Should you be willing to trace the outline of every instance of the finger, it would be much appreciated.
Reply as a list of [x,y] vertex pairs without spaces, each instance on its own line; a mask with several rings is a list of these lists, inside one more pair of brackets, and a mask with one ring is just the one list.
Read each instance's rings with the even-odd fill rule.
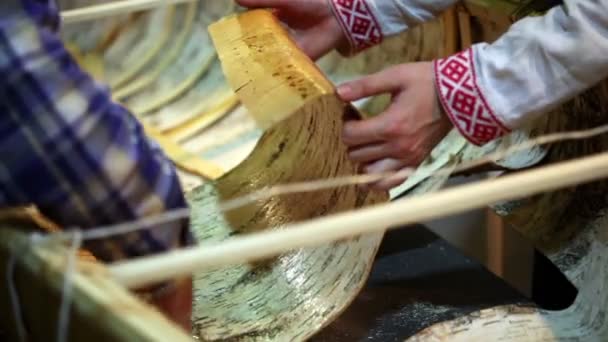
[[372,174],[379,174],[393,172],[402,168],[405,166],[405,162],[403,160],[392,158],[384,158],[386,159],[379,160],[368,165],[364,169],[365,173]]
[[398,95],[385,111],[378,115],[367,119],[347,121],[344,125],[343,134],[343,139],[345,144],[352,147],[398,139],[404,135],[409,134],[409,130],[407,126],[407,106],[399,99],[403,96]]
[[383,142],[384,141],[388,130],[389,120],[386,115],[382,114],[376,117],[360,120],[354,120],[345,122],[343,130],[343,142],[348,146],[353,147]]
[[379,144],[367,145],[350,150],[348,156],[351,161],[357,163],[366,163],[387,158],[392,156],[392,151],[389,145],[384,143]]
[[396,175],[383,180],[371,185],[370,188],[383,191],[387,191],[400,185],[407,180],[407,177]]
[[385,93],[393,93],[401,88],[401,81],[398,76],[402,67],[403,66],[393,66],[377,73],[364,77],[360,79],[342,84],[337,89],[338,94],[344,101],[349,102],[355,101],[364,98]]
[[403,174],[398,173],[398,171],[407,167],[407,161],[391,158],[380,160],[367,166],[364,170],[368,173],[373,174],[396,173],[387,177],[377,182],[370,184],[370,188],[381,190],[387,190],[399,185],[408,178]]

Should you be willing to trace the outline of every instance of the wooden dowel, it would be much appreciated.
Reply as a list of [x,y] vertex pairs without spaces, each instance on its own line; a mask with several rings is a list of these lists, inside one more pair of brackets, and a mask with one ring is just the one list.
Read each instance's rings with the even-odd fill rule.
[[467,49],[473,45],[473,36],[471,26],[471,18],[470,16],[463,7],[459,7],[458,14],[458,18],[460,37],[460,41],[461,49]]
[[502,219],[491,209],[487,209],[486,215],[487,229],[487,254],[488,268],[495,274],[500,277],[505,276],[504,271],[505,255],[504,251],[505,245],[505,228]]
[[446,10],[443,14],[445,39],[444,50],[441,57],[447,57],[456,53],[460,50],[458,45],[458,28],[456,7],[452,6]]
[[275,256],[298,248],[313,247],[369,233],[381,232],[387,229],[429,220],[483,207],[499,201],[512,200],[548,191],[572,186],[608,177],[608,153],[603,153],[598,155],[561,163],[494,179],[483,181],[393,202],[329,216],[287,226],[279,230],[272,230],[229,239],[221,243],[200,246],[111,265],[109,269],[117,281],[130,288],[135,288],[191,274],[199,270],[255,261]]
[[138,11],[153,9],[160,6],[171,5],[188,2],[197,0],[125,0],[121,1],[116,1],[103,4],[89,6],[70,10],[62,11],[61,14],[62,22],[66,24],[103,18],[117,15],[126,14]]

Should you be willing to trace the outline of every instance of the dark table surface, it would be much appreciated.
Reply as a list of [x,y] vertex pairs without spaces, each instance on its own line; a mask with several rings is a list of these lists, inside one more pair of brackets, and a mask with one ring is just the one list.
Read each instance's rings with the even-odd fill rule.
[[366,341],[401,341],[432,325],[483,309],[506,304],[522,304],[531,305],[532,302],[489,271],[484,266],[468,257],[422,225],[409,228],[387,232],[370,277],[365,288],[339,319],[311,340],[317,342]]

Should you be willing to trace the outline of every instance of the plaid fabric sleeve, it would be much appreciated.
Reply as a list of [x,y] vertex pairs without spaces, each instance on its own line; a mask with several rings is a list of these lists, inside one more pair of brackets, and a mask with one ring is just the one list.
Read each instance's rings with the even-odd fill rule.
[[[0,19],[0,144],[0,206],[36,204],[45,215],[66,227],[87,228],[130,221],[168,210],[187,206],[173,165],[155,143],[147,138],[137,120],[123,107],[113,101],[107,89],[96,82],[80,68],[66,50],[52,24],[58,12],[44,1],[3,0],[0,8],[2,15]],[[191,243],[186,220],[106,240],[90,241],[85,244],[100,260],[113,261],[162,252]]]

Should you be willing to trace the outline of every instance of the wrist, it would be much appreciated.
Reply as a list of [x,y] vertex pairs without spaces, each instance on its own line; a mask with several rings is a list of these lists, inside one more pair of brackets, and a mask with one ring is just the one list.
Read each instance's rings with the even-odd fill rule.
[[342,31],[344,37],[337,46],[336,49],[342,56],[352,56],[358,53],[382,42],[383,38],[382,29],[375,15],[366,0],[327,0],[330,7]]
[[441,110],[468,141],[476,145],[480,146],[497,139],[511,131],[498,117],[486,99],[487,97],[479,86],[475,69],[474,52],[472,48],[446,58],[435,60],[433,66],[434,83]]

